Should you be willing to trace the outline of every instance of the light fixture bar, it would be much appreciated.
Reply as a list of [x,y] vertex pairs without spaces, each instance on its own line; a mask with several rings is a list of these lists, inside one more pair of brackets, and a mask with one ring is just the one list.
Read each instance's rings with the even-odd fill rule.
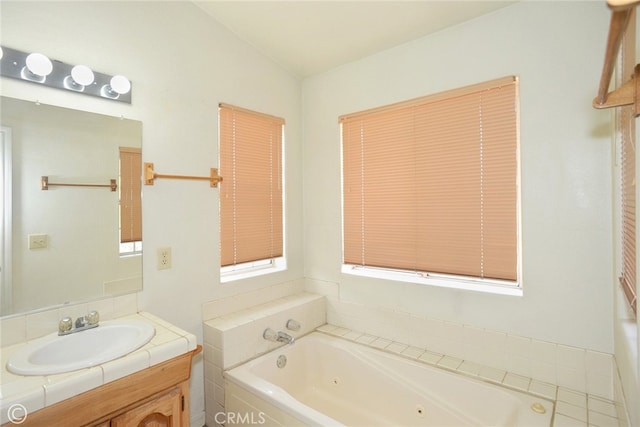
[[[77,74],[78,68],[72,73],[75,65],[70,65],[57,60],[51,60],[52,68],[49,74],[42,76],[31,72],[27,66],[27,57],[31,54],[3,46],[0,46],[0,76],[7,77],[69,91],[131,104],[131,82],[123,76],[113,76],[91,70],[85,66],[81,66],[86,76],[88,70],[93,73],[93,81],[86,86],[73,80],[72,74]],[[120,84],[116,84],[112,87],[112,81]],[[123,85],[124,80],[127,84]]]

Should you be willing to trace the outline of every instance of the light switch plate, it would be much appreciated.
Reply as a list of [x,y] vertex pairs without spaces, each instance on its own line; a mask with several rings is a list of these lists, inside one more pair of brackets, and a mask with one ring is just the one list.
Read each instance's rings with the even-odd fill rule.
[[48,235],[44,234],[28,234],[28,249],[42,249],[48,247]]

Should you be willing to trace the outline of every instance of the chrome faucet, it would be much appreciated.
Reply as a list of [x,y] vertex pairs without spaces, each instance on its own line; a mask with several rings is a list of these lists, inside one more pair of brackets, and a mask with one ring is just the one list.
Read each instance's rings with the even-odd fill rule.
[[263,334],[263,338],[270,341],[276,342],[280,342],[288,344],[293,344],[295,340],[293,336],[285,332],[279,331],[277,332],[270,328],[267,328]]
[[58,334],[59,336],[72,334],[73,333],[79,332],[99,326],[99,314],[96,310],[91,310],[87,315],[78,317],[75,322],[75,328],[71,317],[65,317],[60,320]]
[[277,336],[277,340],[278,342],[282,342],[288,344],[293,344],[295,340],[293,336],[287,333],[280,331],[278,331]]
[[78,317],[75,322],[75,328],[77,329],[85,327],[88,323],[87,316],[80,316],[82,317]]

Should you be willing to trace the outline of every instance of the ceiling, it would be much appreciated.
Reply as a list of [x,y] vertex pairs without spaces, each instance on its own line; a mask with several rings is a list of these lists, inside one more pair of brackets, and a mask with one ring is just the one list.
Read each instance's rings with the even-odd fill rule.
[[238,36],[300,78],[323,72],[344,64],[494,11],[515,2],[513,1],[458,0],[368,1],[364,0],[350,1],[323,0],[319,1],[300,0],[296,1],[278,1],[207,0],[193,2],[199,7]]

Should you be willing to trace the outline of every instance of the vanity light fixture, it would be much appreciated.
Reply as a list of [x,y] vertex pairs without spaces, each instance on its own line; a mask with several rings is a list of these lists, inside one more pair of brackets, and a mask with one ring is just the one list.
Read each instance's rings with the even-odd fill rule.
[[97,72],[85,65],[70,65],[57,60],[52,60],[40,53],[28,53],[0,45],[0,76],[36,83],[55,88],[67,90],[126,103],[131,103],[131,81],[122,75],[113,76]]

